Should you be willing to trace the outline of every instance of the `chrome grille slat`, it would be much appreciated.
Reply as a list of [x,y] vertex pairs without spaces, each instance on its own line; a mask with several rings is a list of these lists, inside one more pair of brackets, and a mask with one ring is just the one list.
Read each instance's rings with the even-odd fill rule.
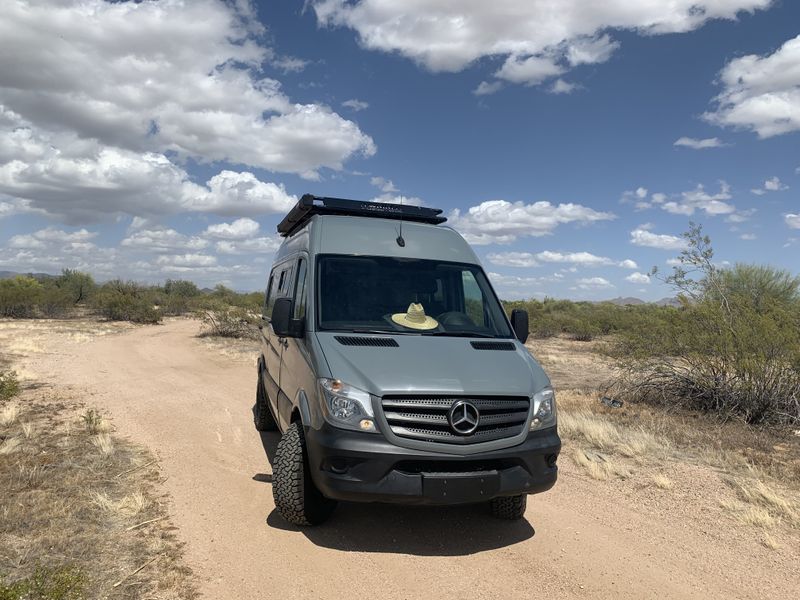
[[[491,396],[445,396],[437,395],[403,396],[384,396],[381,401],[384,416],[392,432],[399,437],[408,439],[451,444],[469,444],[513,437],[521,433],[527,424],[530,402],[527,397]],[[476,406],[480,413],[477,430],[468,435],[458,435],[451,429],[447,416],[452,404],[460,400],[467,400]]]

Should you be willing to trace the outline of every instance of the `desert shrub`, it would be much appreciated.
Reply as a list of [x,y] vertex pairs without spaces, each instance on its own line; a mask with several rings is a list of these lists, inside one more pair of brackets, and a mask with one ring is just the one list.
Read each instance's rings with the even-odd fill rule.
[[59,277],[55,279],[55,285],[69,300],[74,305],[89,301],[97,287],[91,275],[77,270],[69,269],[64,269]]
[[202,335],[232,338],[248,338],[255,339],[257,335],[256,323],[258,320],[257,316],[246,308],[228,305],[219,301],[206,303],[205,307],[201,309],[197,313],[204,326]]
[[162,289],[158,289],[158,293],[156,297],[157,303],[163,315],[178,316],[183,315],[192,311],[196,308],[203,293],[193,282],[186,280],[179,280],[167,279]]
[[35,316],[44,288],[36,279],[28,276],[17,276],[9,279],[0,280],[0,316],[16,318],[27,318]]
[[190,281],[186,280],[179,280],[167,279],[164,285],[164,292],[169,296],[173,297],[194,298],[202,294],[197,285]]
[[264,301],[264,296],[262,292],[242,293],[236,292],[221,284],[216,286],[212,292],[208,295],[208,298],[226,305],[238,307],[242,308],[254,313],[260,312]]
[[698,226],[693,226],[685,235],[689,247],[680,257],[681,262],[665,280],[681,293],[683,306],[668,322],[626,331],[620,338],[618,351],[624,375],[615,385],[617,392],[636,400],[683,406],[728,417],[740,417],[749,423],[800,421],[800,278],[767,266],[741,265],[722,270],[713,263],[713,252],[709,239]]
[[576,341],[582,341],[586,342],[591,341],[601,334],[601,329],[596,325],[587,319],[577,319],[569,324],[568,329],[570,338]]
[[19,383],[15,371],[8,371],[0,370],[0,400],[8,400],[15,396],[19,393],[20,389]]
[[153,324],[160,322],[161,314],[159,310],[155,308],[155,300],[153,292],[149,289],[132,282],[127,282],[120,280],[114,280],[103,285],[94,296],[93,305],[103,316],[110,320],[123,321],[128,321],[136,323]]
[[577,302],[547,298],[540,300],[533,299],[522,301],[503,302],[509,314],[514,308],[521,308],[529,312],[531,335],[535,338],[545,338],[563,334],[576,339],[588,340],[600,335],[607,335],[639,329],[648,329],[662,325],[670,320],[677,311],[674,307],[649,304],[621,306],[608,302]]
[[73,294],[68,290],[55,286],[45,286],[41,292],[38,303],[38,308],[41,315],[50,318],[64,315],[75,303]]

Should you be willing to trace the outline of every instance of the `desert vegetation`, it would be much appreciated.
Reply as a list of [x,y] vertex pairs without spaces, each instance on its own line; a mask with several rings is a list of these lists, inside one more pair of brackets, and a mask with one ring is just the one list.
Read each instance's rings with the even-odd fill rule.
[[0,317],[17,318],[54,318],[95,316],[112,321],[125,321],[142,324],[157,324],[166,316],[196,315],[204,322],[206,334],[227,337],[253,337],[255,318],[260,312],[263,297],[261,293],[238,293],[220,284],[210,290],[201,290],[192,281],[167,279],[163,285],[149,285],[118,279],[99,284],[87,273],[67,269],[56,277],[24,275],[0,280]]
[[714,414],[722,418],[739,418],[750,424],[774,423],[791,424],[800,422],[800,277],[769,266],[742,264],[722,268],[715,263],[711,241],[697,225],[684,234],[687,245],[672,273],[663,277],[655,271],[677,293],[677,306],[636,305],[632,306],[547,299],[507,303],[507,310],[520,307],[530,311],[532,337],[541,339],[558,335],[575,340],[590,341],[599,337],[606,341],[599,350],[615,359],[618,370],[606,387],[607,393],[629,400],[656,403],[671,409],[680,407]]
[[29,390],[21,391],[11,372],[0,372],[0,487],[3,501],[0,505],[0,600],[78,600],[89,598],[194,597],[187,570],[180,563],[180,549],[166,521],[166,510],[156,486],[159,473],[152,455],[115,435],[111,423],[94,410],[82,410],[77,403]]

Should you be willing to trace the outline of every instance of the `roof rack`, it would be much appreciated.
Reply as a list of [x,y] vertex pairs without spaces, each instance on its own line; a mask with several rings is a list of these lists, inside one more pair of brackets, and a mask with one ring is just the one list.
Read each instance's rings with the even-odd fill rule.
[[277,230],[280,235],[284,237],[288,236],[300,228],[314,215],[339,215],[380,218],[436,224],[444,223],[447,219],[441,215],[443,209],[426,208],[415,206],[324,197],[320,197],[309,194],[305,194],[278,225]]

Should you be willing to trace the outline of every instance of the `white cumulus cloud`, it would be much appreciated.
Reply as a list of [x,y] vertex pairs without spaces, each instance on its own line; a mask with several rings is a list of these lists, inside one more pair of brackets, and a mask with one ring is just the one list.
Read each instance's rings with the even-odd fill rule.
[[800,214],[789,213],[784,216],[785,223],[791,228],[794,229],[800,229]]
[[673,235],[653,233],[650,228],[640,227],[630,232],[631,237],[630,242],[635,245],[645,247],[649,247],[667,250],[682,250],[686,247],[686,243],[683,238]]
[[[383,0],[311,0],[320,25],[347,27],[355,31],[362,46],[369,49],[402,54],[432,71],[461,71],[482,57],[504,57],[504,63],[495,75],[500,80],[531,85],[553,78],[578,65],[603,63],[608,60],[620,44],[612,38],[611,30],[625,30],[650,35],[693,31],[712,19],[734,19],[739,12],[767,8],[772,0],[673,0],[669,2],[598,2],[594,0],[562,0],[557,3],[528,0],[498,0],[494,2],[439,0],[392,2]],[[490,93],[497,90],[482,85],[474,93]]]
[[224,223],[214,224],[207,227],[205,234],[208,237],[231,240],[238,240],[253,237],[260,229],[259,223],[252,219],[248,218],[241,218],[229,223]]
[[636,272],[625,277],[625,280],[636,284],[650,284],[650,278],[647,274]]
[[6,2],[0,27],[0,104],[44,130],[74,132],[79,138],[136,152],[170,152],[202,162],[223,161],[313,177],[321,166],[340,170],[345,159],[357,154],[372,155],[375,143],[354,124],[321,105],[292,103],[275,80],[261,77],[259,67],[273,58],[271,50],[259,41],[263,27],[244,9],[246,3],[228,3],[217,0],[163,0],[159,2],[106,2],[102,0],[63,0],[56,3]]
[[509,243],[522,236],[543,236],[552,233],[559,225],[569,223],[580,223],[585,224],[599,221],[615,219],[615,214],[597,211],[582,205],[572,203],[555,205],[545,201],[526,204],[520,201],[512,203],[504,200],[491,200],[472,207],[465,214],[456,208],[448,217],[448,223],[460,232],[471,244],[482,245],[493,243]]
[[493,264],[501,266],[518,267],[534,267],[544,263],[567,263],[587,267],[610,266],[618,266],[624,268],[638,268],[633,260],[627,259],[620,262],[609,258],[600,256],[587,252],[570,252],[566,253],[550,251],[542,251],[534,254],[527,252],[507,252],[491,253],[486,256],[487,260]]
[[800,35],[787,41],[773,53],[765,56],[747,55],[733,59],[722,69],[719,78],[723,88],[715,100],[718,105],[714,111],[706,113],[705,118],[716,124],[755,131],[761,139],[800,130]]
[[589,278],[581,278],[576,281],[576,287],[579,289],[585,290],[606,289],[616,287],[609,281],[602,277],[593,277]]
[[688,137],[681,137],[675,141],[673,145],[680,147],[686,147],[697,150],[701,149],[716,148],[724,146],[723,142],[718,138],[716,137],[700,139]]

